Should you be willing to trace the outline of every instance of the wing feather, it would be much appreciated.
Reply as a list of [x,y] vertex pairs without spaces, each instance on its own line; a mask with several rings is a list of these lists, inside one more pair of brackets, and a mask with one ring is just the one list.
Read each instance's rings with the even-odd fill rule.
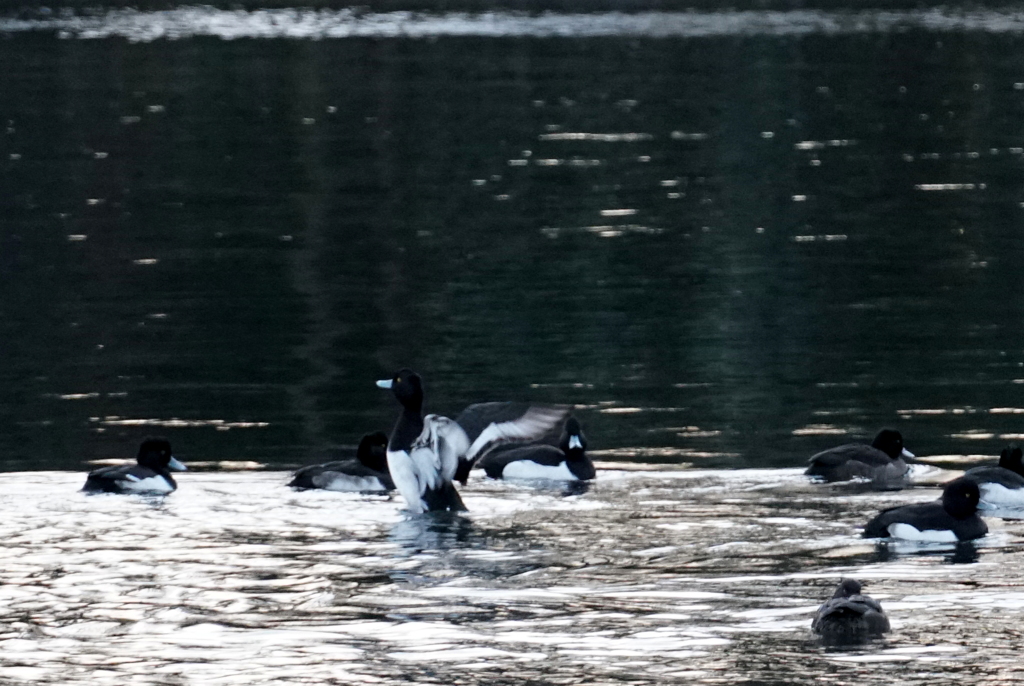
[[539,405],[530,407],[523,415],[510,421],[494,422],[482,430],[466,451],[466,459],[472,461],[490,449],[499,444],[517,441],[529,441],[537,439],[562,422],[568,414],[568,408],[561,406],[548,406]]
[[424,419],[425,428],[424,433],[430,433],[437,462],[436,466],[443,479],[450,482],[454,476],[460,460],[465,456],[470,448],[470,441],[462,427],[452,419],[438,415],[427,415]]

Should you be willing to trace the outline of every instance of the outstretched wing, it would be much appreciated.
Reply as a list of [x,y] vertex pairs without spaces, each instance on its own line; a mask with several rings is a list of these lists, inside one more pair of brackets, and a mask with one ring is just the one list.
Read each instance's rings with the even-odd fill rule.
[[540,442],[557,445],[561,431],[561,424],[569,412],[569,407],[558,405],[531,405],[527,403],[506,401],[479,403],[468,406],[458,417],[456,421],[465,431],[471,442],[466,457],[461,459],[454,478],[465,485],[475,461],[494,448],[511,443]]
[[493,422],[486,426],[473,441],[466,452],[466,459],[472,461],[492,448],[503,443],[534,441],[563,422],[568,414],[570,408],[563,406],[534,405],[529,407],[519,416],[509,420]]

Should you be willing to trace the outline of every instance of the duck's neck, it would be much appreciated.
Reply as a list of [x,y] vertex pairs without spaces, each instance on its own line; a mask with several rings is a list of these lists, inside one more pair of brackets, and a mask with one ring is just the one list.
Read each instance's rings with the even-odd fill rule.
[[424,425],[421,410],[421,403],[418,403],[413,407],[403,405],[403,410],[397,421],[388,443],[388,450],[407,450],[422,433]]

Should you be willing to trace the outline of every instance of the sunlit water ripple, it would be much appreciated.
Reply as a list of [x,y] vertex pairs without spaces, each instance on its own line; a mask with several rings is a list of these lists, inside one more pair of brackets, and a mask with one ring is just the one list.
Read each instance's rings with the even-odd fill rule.
[[668,12],[664,11],[572,13],[545,12],[537,14],[507,11],[472,13],[369,12],[354,10],[305,9],[223,10],[210,7],[183,7],[170,10],[144,12],[128,9],[114,9],[78,15],[68,14],[0,19],[0,32],[57,31],[63,36],[91,39],[121,37],[136,41],[212,36],[227,39],[252,38],[321,39],[364,37],[399,37],[420,38],[450,36],[523,37],[602,37],[606,36],[665,37],[701,37],[752,35],[783,36],[830,34],[888,33],[916,29],[941,32],[976,31],[994,33],[1024,33],[1024,17],[1018,11],[989,9],[970,11],[948,8],[896,11],[877,10],[855,11],[797,10],[787,11]]
[[[630,684],[751,679],[763,683],[811,683],[823,674],[875,683],[923,683],[968,666],[979,676],[1021,677],[1015,652],[1024,597],[1018,573],[1024,524],[990,519],[992,533],[975,546],[895,549],[860,540],[857,530],[876,509],[901,502],[934,498],[935,489],[874,493],[807,483],[798,470],[678,471],[604,471],[589,492],[573,495],[553,486],[472,481],[464,494],[471,513],[453,519],[413,518],[403,512],[400,499],[321,492],[291,492],[282,472],[200,473],[183,475],[180,490],[166,499],[80,495],[81,474],[53,472],[3,474],[0,533],[5,541],[0,568],[0,683],[70,683],[247,684],[392,682],[412,678],[435,683],[576,683],[628,678]],[[820,645],[808,632],[812,612],[842,575],[856,575],[889,610],[894,632],[883,641],[842,649]],[[887,662],[886,669],[864,673],[858,662]]]

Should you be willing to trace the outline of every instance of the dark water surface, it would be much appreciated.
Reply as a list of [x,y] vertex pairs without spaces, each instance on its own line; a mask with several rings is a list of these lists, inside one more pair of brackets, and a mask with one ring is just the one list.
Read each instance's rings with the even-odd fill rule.
[[[0,20],[0,213],[0,375],[0,464],[7,469],[80,469],[84,459],[127,456],[143,433],[166,432],[185,461],[244,460],[293,465],[393,422],[394,403],[371,382],[404,364],[427,376],[429,410],[451,414],[474,401],[533,398],[576,403],[593,446],[610,459],[664,460],[708,467],[794,466],[833,441],[897,424],[917,454],[991,454],[1020,431],[1024,311],[1020,276],[1024,127],[1024,39],[1011,12],[861,14],[857,23],[836,12],[648,14],[647,25],[669,27],[655,39],[626,21],[620,35],[573,37],[573,26],[616,26],[614,15],[466,15],[432,15],[426,39],[382,37],[426,19],[421,15],[179,10],[169,13],[115,12]],[[365,28],[371,36],[308,40],[338,23]],[[220,39],[253,24],[276,27],[276,38]],[[469,20],[512,36],[462,35]],[[182,39],[166,41],[150,30],[170,25]],[[693,38],[685,26],[714,29]],[[953,24],[929,29],[936,15]]]
[[[946,548],[879,545],[858,537],[864,522],[882,507],[937,497],[935,487],[886,494],[811,484],[796,469],[812,452],[892,425],[902,430],[912,451],[961,469],[1023,436],[1024,23],[1014,9],[614,13],[397,14],[376,11],[32,11],[0,17],[0,472],[0,684],[217,684],[944,683],[1020,681],[1022,523],[990,517],[991,534],[976,543]],[[600,470],[588,492],[473,479],[463,493],[471,513],[449,520],[407,516],[399,499],[287,490],[287,470],[394,422],[396,403],[372,382],[406,364],[426,375],[428,410],[452,415],[471,402],[517,398],[575,403]],[[77,494],[91,460],[129,456],[146,433],[164,433],[193,468],[166,500]],[[893,633],[853,649],[823,646],[809,635],[811,615],[842,575],[859,577],[890,612]],[[939,484],[952,473],[917,466],[918,481]]]

